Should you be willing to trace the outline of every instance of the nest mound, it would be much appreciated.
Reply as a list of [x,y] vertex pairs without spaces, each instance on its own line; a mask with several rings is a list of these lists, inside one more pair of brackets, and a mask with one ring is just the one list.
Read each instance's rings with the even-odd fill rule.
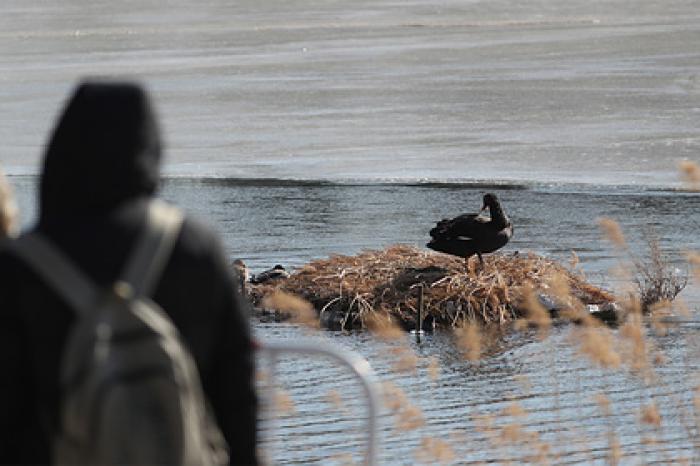
[[572,297],[584,304],[605,304],[613,301],[613,295],[586,282],[584,278],[556,262],[534,254],[493,254],[486,257],[483,269],[479,267],[477,259],[473,259],[467,264],[461,258],[403,245],[395,245],[383,250],[369,250],[354,256],[337,255],[308,263],[283,281],[272,284],[251,285],[249,290],[253,303],[259,306],[265,296],[280,290],[300,296],[312,303],[323,326],[343,329],[364,328],[368,318],[379,313],[388,315],[406,328],[415,328],[419,308],[423,309],[423,319],[431,324],[444,327],[461,325],[466,320],[482,323],[505,323],[525,315],[524,303],[527,290],[547,291],[554,276],[566,283]]

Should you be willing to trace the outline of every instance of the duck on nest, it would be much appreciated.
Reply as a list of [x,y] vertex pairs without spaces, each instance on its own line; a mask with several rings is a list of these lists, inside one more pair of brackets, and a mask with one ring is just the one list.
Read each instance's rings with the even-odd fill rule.
[[237,278],[239,289],[239,291],[245,291],[245,284],[249,279],[249,272],[247,267],[243,260],[239,259],[235,259],[232,264],[233,268],[237,273]]
[[254,284],[258,284],[274,280],[288,278],[289,274],[282,265],[278,264],[271,269],[267,270],[255,275],[250,278],[250,282]]
[[[463,214],[451,219],[444,219],[438,222],[430,232],[432,239],[426,246],[433,250],[465,258],[465,264],[472,255],[477,254],[483,269],[484,263],[482,254],[496,251],[508,243],[513,233],[513,227],[495,194],[488,193],[483,196],[483,206],[478,214]],[[490,218],[480,214],[488,208],[490,212]]]
[[239,275],[242,281],[244,282],[248,281],[249,277],[249,272],[247,267],[243,260],[239,259],[237,259],[233,261],[232,265]]

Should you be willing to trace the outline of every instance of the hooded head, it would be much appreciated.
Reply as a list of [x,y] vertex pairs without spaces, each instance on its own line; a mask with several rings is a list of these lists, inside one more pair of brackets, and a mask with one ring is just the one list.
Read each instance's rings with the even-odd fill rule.
[[131,199],[151,196],[157,187],[159,174],[160,142],[156,120],[148,98],[144,90],[137,84],[95,81],[82,83],[69,101],[52,135],[45,155],[40,190],[40,222],[44,223],[68,215],[106,212]]

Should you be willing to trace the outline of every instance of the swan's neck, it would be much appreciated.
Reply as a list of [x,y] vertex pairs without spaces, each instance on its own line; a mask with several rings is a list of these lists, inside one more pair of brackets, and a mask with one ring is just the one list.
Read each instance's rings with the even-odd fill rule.
[[493,204],[489,205],[489,210],[492,223],[499,227],[504,228],[508,225],[509,221],[508,217],[505,214],[500,204],[498,202]]

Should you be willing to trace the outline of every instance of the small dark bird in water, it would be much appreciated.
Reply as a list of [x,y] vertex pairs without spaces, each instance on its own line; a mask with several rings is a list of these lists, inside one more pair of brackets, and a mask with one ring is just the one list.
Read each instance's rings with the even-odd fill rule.
[[[426,246],[433,250],[465,258],[466,263],[471,255],[477,254],[483,269],[484,262],[481,254],[493,252],[507,244],[513,233],[513,228],[512,224],[504,212],[496,195],[488,193],[483,196],[483,206],[479,214],[463,214],[451,219],[444,219],[438,222],[430,232],[432,239]],[[487,207],[490,212],[490,218],[480,215]]]
[[282,265],[278,264],[271,269],[262,272],[250,278],[250,283],[258,284],[274,280],[288,278],[289,274]]

